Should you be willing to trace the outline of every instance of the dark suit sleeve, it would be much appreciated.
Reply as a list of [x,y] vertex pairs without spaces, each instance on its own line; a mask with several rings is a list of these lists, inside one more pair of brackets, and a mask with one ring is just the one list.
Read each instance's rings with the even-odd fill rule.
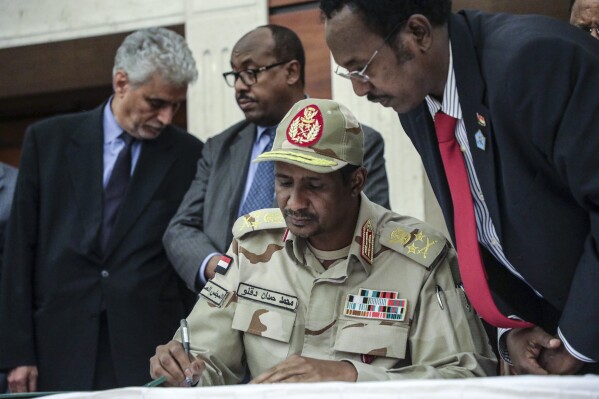
[[196,174],[175,215],[171,220],[164,234],[163,243],[168,256],[175,269],[191,290],[198,291],[198,271],[205,258],[213,252],[219,252],[208,236],[203,231],[204,206],[206,197],[206,192],[213,162],[214,152],[209,139],[203,147],[202,155],[197,164]]
[[[571,42],[550,40],[538,41],[525,47],[515,56],[508,73],[536,77],[525,82],[511,79],[506,91],[511,97],[505,99],[505,110],[510,109],[511,103],[512,116],[503,115],[518,121],[522,126],[518,127],[520,134],[529,135],[533,145],[546,161],[546,168],[558,176],[557,180],[563,185],[584,213],[588,213],[589,233],[584,242],[583,253],[573,251],[571,255],[577,262],[559,325],[561,332],[571,346],[579,353],[599,362],[599,248],[599,120],[597,89],[599,85],[599,45],[591,38],[584,37],[584,45],[573,46]],[[560,224],[560,214],[550,216],[556,224]],[[560,239],[556,236],[556,241],[546,245],[560,245]],[[530,226],[529,234],[534,235],[534,226]],[[564,252],[569,249],[562,243]],[[542,269],[537,273],[546,273]],[[567,236],[569,231],[562,231]]]
[[17,181],[10,219],[8,224],[0,290],[0,369],[9,369],[25,365],[36,365],[36,354],[33,323],[33,276],[36,259],[34,255],[37,244],[39,191],[39,164],[38,151],[33,131],[29,130],[25,136],[20,164],[20,171]]
[[[572,54],[572,58],[580,60],[562,75],[562,80],[571,82],[571,91],[566,91],[568,101],[557,106],[554,112],[562,116],[559,123],[552,154],[552,160],[565,183],[569,186],[573,196],[583,209],[588,212],[590,232],[585,241],[583,253],[580,257],[560,323],[560,328],[567,341],[579,352],[599,362],[599,322],[599,268],[599,110],[597,98],[597,89],[599,85],[599,45],[593,58],[594,62],[582,62],[583,57],[579,54]],[[572,82],[567,77],[578,74],[577,82]],[[566,55],[564,59],[573,59]]]
[[380,133],[367,126],[363,125],[364,137],[364,165],[368,171],[367,179],[364,191],[368,198],[372,201],[390,210],[389,192],[388,181],[386,171],[384,153],[384,142]]
[[4,252],[4,242],[6,230],[6,224],[9,217],[14,194],[18,170],[5,164],[0,163],[0,280],[1,278],[1,274],[2,260]]

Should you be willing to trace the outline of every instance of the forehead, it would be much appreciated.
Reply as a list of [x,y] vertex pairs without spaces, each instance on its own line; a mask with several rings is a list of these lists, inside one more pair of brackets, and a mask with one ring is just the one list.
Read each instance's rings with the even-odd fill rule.
[[266,60],[270,61],[274,56],[274,40],[269,29],[265,28],[259,28],[249,33],[237,42],[232,51],[231,58],[231,65],[244,66],[250,64],[260,64]]
[[180,102],[186,99],[187,87],[186,85],[180,86],[174,85],[161,77],[157,74],[155,74],[146,82],[132,89],[144,97],[152,99],[158,99],[173,102]]
[[349,7],[344,7],[331,18],[325,21],[325,36],[327,44],[330,49],[337,64],[346,67],[350,67],[355,64],[362,64],[368,61],[376,49],[381,45],[383,38],[369,29],[364,23],[358,14],[351,11]]
[[599,0],[577,0],[574,5],[572,10],[572,14],[573,18],[590,18],[599,16]]

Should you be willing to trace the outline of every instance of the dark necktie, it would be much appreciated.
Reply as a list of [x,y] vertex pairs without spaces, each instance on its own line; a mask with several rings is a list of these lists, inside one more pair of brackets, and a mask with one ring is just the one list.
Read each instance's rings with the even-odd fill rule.
[[532,327],[530,323],[507,318],[497,309],[488,286],[485,272],[481,257],[477,234],[473,202],[464,159],[455,136],[456,119],[440,111],[435,116],[435,126],[440,150],[452,198],[454,213],[454,225],[459,266],[464,288],[473,306],[481,317],[489,323],[497,327],[510,328],[517,328]]
[[[240,210],[238,216],[244,215],[258,209],[268,208],[272,206],[274,195],[274,162],[262,162],[258,164],[250,189]],[[264,134],[269,134],[269,141],[263,152],[270,151],[272,148],[276,132],[274,128],[269,128]]]
[[126,143],[119,153],[116,160],[109,180],[104,190],[103,205],[103,219],[101,235],[101,242],[102,250],[105,251],[111,232],[112,228],[117,217],[122,200],[125,195],[130,178],[131,170],[131,147],[134,140],[132,136],[125,132],[118,136]]

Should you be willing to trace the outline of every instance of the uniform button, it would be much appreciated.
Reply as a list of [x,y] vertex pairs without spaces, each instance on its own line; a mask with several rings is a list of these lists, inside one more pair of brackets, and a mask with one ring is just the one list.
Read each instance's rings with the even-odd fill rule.
[[481,191],[480,193],[479,191],[478,196],[479,200],[484,201],[484,196]]
[[466,147],[464,145],[460,145],[460,151],[462,152],[466,152]]
[[109,277],[110,274],[109,273],[107,270],[102,270],[101,272],[101,276],[105,278]]
[[500,246],[499,245],[499,244],[498,240],[494,239],[492,241],[492,245],[496,247]]

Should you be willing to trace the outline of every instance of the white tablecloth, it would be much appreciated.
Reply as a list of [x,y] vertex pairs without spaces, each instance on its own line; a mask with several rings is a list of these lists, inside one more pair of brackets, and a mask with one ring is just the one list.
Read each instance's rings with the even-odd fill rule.
[[508,398],[547,399],[585,399],[592,398],[599,399],[599,376],[589,376],[571,377],[543,376],[521,376],[478,378],[455,380],[412,380],[369,383],[315,383],[293,384],[248,385],[188,388],[126,388],[103,391],[62,394],[48,397],[54,399],[106,399],[110,398],[127,399],[204,399],[208,398],[229,399],[314,399],[319,398],[336,399],[380,399],[384,398],[409,399],[504,399]]

